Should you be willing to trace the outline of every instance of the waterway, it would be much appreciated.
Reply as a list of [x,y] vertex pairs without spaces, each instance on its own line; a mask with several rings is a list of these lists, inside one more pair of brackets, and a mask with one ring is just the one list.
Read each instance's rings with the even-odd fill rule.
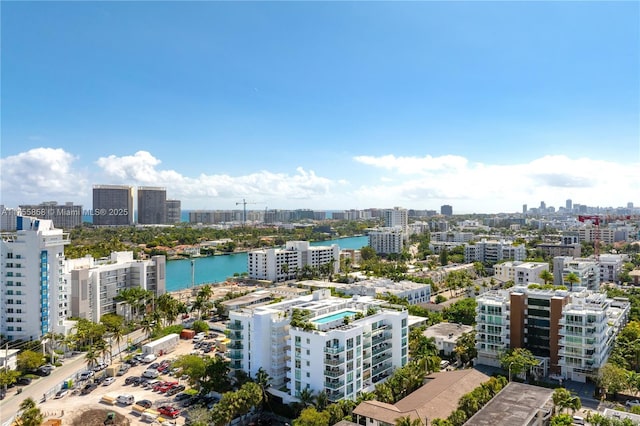
[[[194,276],[192,281],[192,271],[190,259],[178,260],[172,260],[167,262],[166,278],[166,285],[167,291],[175,291],[191,287],[193,281],[197,285],[208,283],[213,283],[222,282],[236,274],[241,274],[247,272],[247,253],[237,253],[228,255],[219,255],[206,257],[194,258]],[[338,244],[341,249],[360,249],[368,244],[368,240],[366,236],[360,236],[310,243],[314,246],[323,246],[327,245]]]

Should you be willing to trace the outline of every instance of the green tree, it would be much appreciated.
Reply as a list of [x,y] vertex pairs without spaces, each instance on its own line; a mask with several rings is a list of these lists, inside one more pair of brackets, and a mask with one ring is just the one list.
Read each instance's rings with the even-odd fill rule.
[[209,330],[209,326],[207,322],[202,320],[195,320],[192,326],[192,329],[197,333],[202,332],[206,332]]
[[524,348],[515,348],[507,351],[500,359],[501,367],[506,371],[510,371],[511,376],[516,376],[529,371],[531,367],[533,367],[539,364],[539,362],[529,350]]
[[552,398],[554,405],[554,412],[557,406],[561,411],[565,409],[571,409],[573,413],[581,408],[581,402],[580,398],[574,395],[568,390],[564,388],[555,388]]
[[581,282],[581,280],[579,276],[575,273],[571,272],[564,277],[564,281],[565,283],[569,283],[569,287],[570,291],[573,291],[573,285]]
[[458,339],[454,348],[454,352],[459,362],[463,364],[467,364],[477,356],[477,350],[475,344],[476,331],[472,331],[462,334],[460,338]]
[[0,369],[0,387],[5,389],[15,383],[20,376],[20,372],[15,370],[10,370]]
[[372,260],[377,258],[377,255],[375,251],[372,247],[366,246],[367,247],[362,247],[361,251],[361,255],[362,261],[367,261]]
[[18,354],[17,359],[17,368],[24,372],[29,372],[35,370],[39,367],[43,365],[45,362],[44,356],[41,353],[29,350],[25,350]]
[[543,270],[539,275],[539,278],[543,280],[544,284],[547,285],[551,282],[552,282],[554,278],[552,273],[547,270]]
[[205,377],[207,364],[206,365],[205,359],[197,355],[189,355],[181,355],[173,364],[173,368],[181,368],[183,373],[189,376],[189,380],[192,385],[199,383]]
[[21,402],[19,406],[20,414],[17,419],[17,423],[21,426],[38,426],[42,424],[44,420],[44,417],[40,410],[37,406],[35,402],[32,398],[27,398]]
[[606,393],[615,395],[627,388],[627,374],[624,369],[607,362],[603,367],[600,368],[598,378],[598,383],[601,389]]
[[574,425],[572,416],[568,414],[559,414],[559,415],[552,417],[550,425],[553,426],[570,426]]
[[395,420],[395,426],[423,426],[423,422],[421,420],[407,415],[407,416],[400,417]]
[[300,415],[297,419],[293,420],[293,426],[329,426],[329,422],[330,416],[328,412],[324,411],[318,412],[315,407],[308,407],[303,409]]
[[471,325],[475,324],[475,319],[477,303],[474,298],[467,298],[456,301],[444,310],[444,315],[447,320],[452,323],[461,323],[467,325]]

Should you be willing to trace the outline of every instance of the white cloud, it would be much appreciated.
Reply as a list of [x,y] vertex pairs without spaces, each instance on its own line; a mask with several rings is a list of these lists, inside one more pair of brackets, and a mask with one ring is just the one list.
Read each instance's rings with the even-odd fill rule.
[[133,155],[118,157],[113,155],[98,159],[96,163],[105,173],[109,180],[137,185],[166,186],[170,196],[183,200],[183,205],[197,205],[201,208],[213,208],[217,201],[212,197],[233,201],[245,197],[251,197],[256,200],[265,201],[270,199],[287,200],[307,200],[327,195],[334,184],[333,180],[315,175],[314,171],[298,167],[295,174],[277,173],[261,171],[242,176],[232,176],[225,174],[201,174],[196,177],[187,177],[173,170],[163,170],[158,167],[162,162],[147,151],[139,151]]
[[87,181],[84,175],[76,170],[72,170],[72,165],[77,158],[62,149],[47,148],[41,147],[1,159],[0,165],[2,196],[3,200],[17,200],[16,206],[20,203],[28,203],[54,200],[58,197],[66,197],[73,199],[86,195],[86,189]]
[[387,185],[388,177],[376,185],[362,185],[352,196],[357,199],[368,200],[374,205],[431,206],[434,210],[442,203],[457,204],[463,211],[474,212],[518,211],[521,204],[527,203],[534,208],[543,199],[548,205],[563,206],[565,198],[571,198],[577,203],[595,206],[619,206],[638,197],[640,185],[640,164],[621,164],[586,158],[571,158],[564,156],[545,156],[526,163],[508,165],[472,164],[463,157],[450,156],[436,157],[396,157],[391,154],[378,157],[364,156],[354,157],[355,161],[382,169],[387,176],[390,170],[405,178]]

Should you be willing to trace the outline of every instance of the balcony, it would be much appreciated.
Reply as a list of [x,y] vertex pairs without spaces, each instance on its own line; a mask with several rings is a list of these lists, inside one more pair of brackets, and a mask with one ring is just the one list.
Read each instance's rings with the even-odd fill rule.
[[340,380],[333,380],[331,381],[326,381],[325,383],[325,387],[332,390],[336,390],[342,388],[340,387],[344,387],[344,381]]
[[339,368],[334,368],[332,369],[325,369],[324,374],[325,376],[330,377],[342,377],[344,374],[344,370]]
[[325,365],[338,366],[342,365],[345,361],[344,358],[338,358],[336,359],[325,359]]
[[244,347],[245,346],[241,343],[237,341],[236,341],[232,343],[228,346],[228,349],[243,349]]
[[345,349],[344,346],[332,346],[330,347],[325,347],[324,350],[325,353],[337,355],[338,354],[344,352]]
[[231,351],[228,353],[228,357],[232,360],[241,360],[243,359],[243,355],[242,352],[238,351]]
[[230,323],[226,327],[230,330],[238,330],[240,331],[244,329],[243,324],[239,322],[233,321],[235,322],[228,322]]

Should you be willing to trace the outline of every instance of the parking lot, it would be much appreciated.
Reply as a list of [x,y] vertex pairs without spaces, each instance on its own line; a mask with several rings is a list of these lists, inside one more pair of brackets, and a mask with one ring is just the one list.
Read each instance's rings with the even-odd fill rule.
[[[142,363],[132,367],[122,376],[117,376],[108,383],[104,382],[91,386],[93,388],[89,393],[83,394],[81,389],[87,389],[87,385],[107,372],[104,370],[87,375],[87,380],[77,382],[73,389],[63,393],[59,398],[51,397],[38,405],[47,418],[62,417],[66,424],[70,424],[74,417],[86,410],[97,408],[107,409],[125,415],[132,425],[148,425],[149,421],[144,421],[142,413],[135,414],[131,409],[135,406],[117,402],[119,395],[130,395],[135,402],[146,400],[150,402],[152,410],[156,411],[161,407],[171,406],[180,411],[175,419],[171,418],[175,411],[164,410],[165,416],[160,415],[174,424],[184,424],[185,419],[182,412],[184,401],[174,401],[181,392],[183,387],[189,389],[188,381],[186,377],[167,370],[154,378],[150,377],[146,380],[152,380],[156,387],[132,383],[134,377],[140,378],[151,365],[160,366],[163,361],[169,362],[181,355],[194,353],[194,343],[190,340],[180,340],[178,345],[174,351],[159,357],[152,363]],[[213,356],[216,351],[211,351],[206,355]],[[157,386],[163,382],[170,382],[164,386]],[[115,357],[114,363],[119,362],[119,358]],[[114,404],[105,403],[105,400],[114,402]],[[196,353],[204,353],[201,349]],[[213,338],[206,341],[213,342]],[[179,391],[174,390],[177,386]],[[122,402],[127,400],[123,397]]]

